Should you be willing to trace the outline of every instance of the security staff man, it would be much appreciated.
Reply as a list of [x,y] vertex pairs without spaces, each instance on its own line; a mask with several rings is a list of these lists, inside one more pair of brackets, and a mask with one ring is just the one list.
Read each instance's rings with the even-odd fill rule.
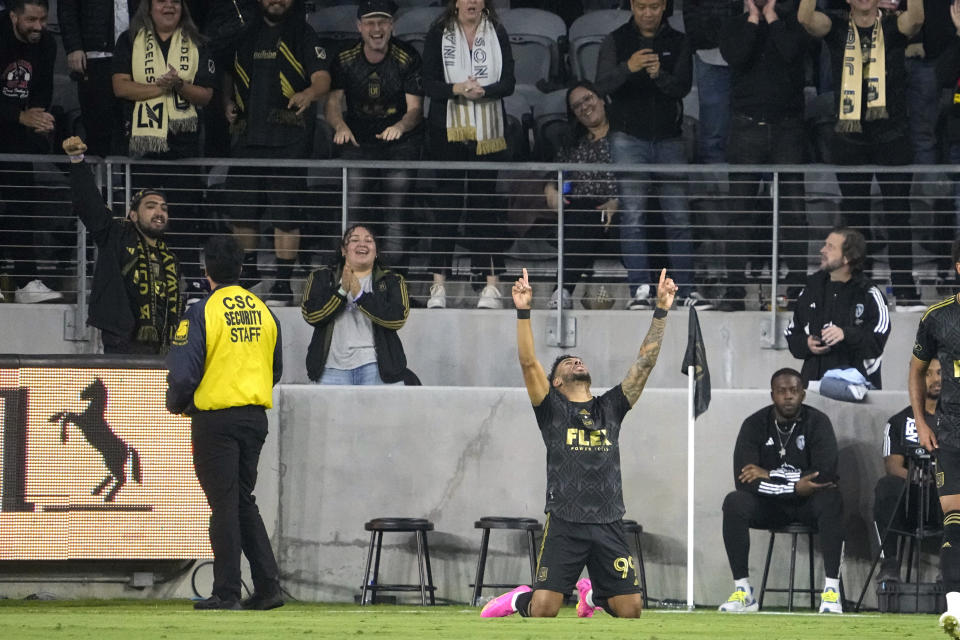
[[[283,367],[279,322],[263,301],[238,285],[244,254],[238,243],[230,236],[213,236],[205,248],[205,267],[212,294],[190,308],[178,327],[167,360],[168,375],[167,410],[192,417],[192,440],[195,471],[211,509],[209,532],[214,558],[214,582],[211,598],[195,603],[194,609],[271,609],[284,605],[279,584],[279,571],[265,528],[252,494],[256,481],[259,455],[268,431],[265,409],[272,407],[272,388],[280,379]],[[241,602],[241,549],[248,559],[255,589],[252,596]]]

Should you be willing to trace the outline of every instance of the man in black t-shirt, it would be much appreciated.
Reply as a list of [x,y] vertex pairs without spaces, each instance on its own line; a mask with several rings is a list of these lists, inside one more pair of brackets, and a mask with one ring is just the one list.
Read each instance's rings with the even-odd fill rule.
[[[357,26],[361,39],[338,54],[331,64],[332,89],[325,108],[326,121],[334,128],[334,143],[340,147],[341,158],[349,160],[419,161],[422,142],[422,106],[423,96],[420,55],[415,48],[393,37],[393,16],[398,6],[392,0],[365,0],[359,4]],[[381,251],[392,254],[391,263],[396,265],[402,262],[400,254],[403,250],[405,202],[413,171],[400,169],[374,170],[353,168],[350,172],[349,201],[352,222],[380,225]]]
[[[329,59],[316,33],[300,12],[292,9],[295,0],[260,0],[260,14],[238,43],[227,85],[232,87],[225,105],[227,119],[236,138],[232,152],[235,157],[262,160],[308,158],[312,149],[317,102],[325,97],[330,87]],[[248,288],[259,278],[256,254],[260,209],[263,217],[271,222],[276,265],[274,284],[264,299],[268,305],[289,305],[294,302],[290,281],[300,247],[302,193],[306,192],[305,170],[293,167],[259,166],[231,169],[227,185],[228,203],[223,212],[232,219],[233,232],[247,252],[242,285]]]
[[[942,510],[944,514],[943,541],[940,558],[940,570],[946,597],[947,611],[940,616],[940,625],[951,638],[960,639],[960,365],[960,296],[954,295],[928,308],[920,320],[909,371],[908,386],[920,446],[936,455],[937,465],[936,482]],[[936,409],[934,431],[924,415],[926,388],[926,374],[934,357],[946,365],[941,372],[941,390]],[[953,242],[952,258],[956,272],[960,274],[960,237]]]
[[825,583],[821,596],[820,613],[843,613],[839,595],[839,572],[844,535],[842,498],[836,486],[838,450],[836,438],[830,419],[819,410],[803,404],[805,393],[801,374],[790,367],[776,371],[771,378],[771,396],[773,404],[754,413],[743,422],[735,445],[733,466],[736,489],[726,495],[723,505],[723,539],[735,585],[733,593],[718,609],[722,612],[756,612],[759,608],[750,584],[748,566],[751,528],[772,528],[798,522],[816,526],[823,554]]
[[[851,0],[849,18],[828,15],[815,9],[816,0],[800,0],[797,19],[811,36],[824,39],[831,56],[838,119],[829,162],[838,165],[877,165],[896,166],[912,164],[913,158],[907,115],[905,49],[910,38],[920,31],[924,21],[923,0],[908,0],[906,11],[899,14],[880,15],[879,0]],[[892,283],[898,311],[918,311],[923,309],[912,276],[912,250],[909,201],[911,178],[910,173],[838,173],[837,177],[843,197],[841,205],[845,224],[861,229],[870,239],[870,197],[872,178],[876,178],[881,191]],[[881,247],[872,241],[867,254],[874,256]]]
[[[556,359],[548,377],[536,357],[529,313],[533,295],[525,268],[511,291],[517,310],[518,354],[524,380],[547,451],[546,519],[533,589],[525,584],[490,601],[481,612],[482,617],[500,617],[518,613],[526,617],[556,617],[566,595],[576,583],[579,594],[578,617],[590,617],[600,608],[617,617],[638,617],[642,610],[642,598],[633,559],[623,534],[621,519],[624,514],[619,449],[620,428],[623,417],[635,405],[658,358],[664,334],[667,312],[673,303],[678,286],[661,270],[657,291],[657,303],[653,318],[636,360],[621,383],[598,397],[591,394],[591,375],[580,357],[565,354]],[[577,580],[585,565],[591,577]]]
[[[57,47],[54,37],[46,28],[48,13],[47,0],[17,0],[8,4],[9,12],[0,14],[0,153],[25,154],[50,154],[56,119],[50,111],[53,91],[53,73]],[[55,240],[59,246],[67,234],[49,234],[52,220],[58,220],[59,214],[46,203],[60,199],[36,180],[32,162],[7,162],[0,173],[0,199],[7,203],[0,215],[0,237],[5,247],[0,247],[0,269],[10,264],[16,292],[15,301],[19,303],[56,302],[63,298],[54,285],[52,269],[41,274],[42,258],[52,258],[49,251],[42,248]]]
[[[885,582],[898,581],[900,561],[897,556],[898,536],[884,533],[889,522],[891,528],[898,531],[905,531],[918,525],[918,507],[925,514],[924,525],[930,529],[937,529],[942,515],[936,500],[936,492],[930,487],[927,504],[919,504],[921,483],[932,482],[930,475],[929,453],[920,445],[912,406],[908,406],[890,418],[884,428],[883,452],[886,475],[878,480],[875,490],[874,516],[876,524],[881,535],[884,557],[877,581]],[[935,357],[930,362],[926,372],[926,396],[924,402],[925,420],[929,423],[935,422],[934,415],[941,388],[941,365]],[[908,479],[908,458],[914,462],[914,476]],[[904,493],[904,482],[910,482],[909,494]]]

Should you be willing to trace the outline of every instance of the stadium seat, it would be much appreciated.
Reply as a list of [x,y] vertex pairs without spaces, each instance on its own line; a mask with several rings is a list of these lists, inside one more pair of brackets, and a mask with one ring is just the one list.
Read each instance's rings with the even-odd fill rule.
[[567,131],[568,124],[566,99],[567,89],[560,89],[547,94],[541,94],[538,101],[532,105],[534,114],[534,157],[541,161],[554,161],[556,154],[560,150],[563,136]]
[[506,135],[508,147],[513,161],[529,161],[531,150],[530,132],[532,131],[533,123],[531,108],[526,92],[517,92],[504,98],[504,105],[507,116],[506,121]]
[[596,76],[597,60],[601,43],[607,35],[627,22],[631,17],[631,11],[607,9],[586,13],[572,24],[569,31],[569,49],[572,71],[575,78],[593,81]]
[[400,10],[394,22],[394,35],[398,38],[413,46],[422,54],[426,34],[432,24],[443,11],[443,7],[435,6],[420,6],[405,10]]
[[472,585],[474,588],[471,602],[472,606],[478,606],[482,588],[513,589],[518,583],[484,583],[484,578],[490,532],[492,529],[526,531],[528,535],[528,549],[530,565],[530,573],[531,585],[535,581],[536,559],[536,533],[542,530],[542,525],[534,518],[517,517],[486,516],[475,522],[475,528],[482,529],[481,543],[476,573],[475,581]]
[[515,74],[517,83],[536,85],[545,81],[549,83],[558,81],[561,76],[560,68],[561,64],[560,43],[565,40],[567,31],[565,23],[558,15],[538,9],[522,8],[503,10],[499,15],[509,36],[515,63]]
[[[373,519],[365,523],[365,530],[370,531],[371,534],[360,600],[361,605],[376,603],[376,596],[379,592],[388,591],[400,592],[411,591],[419,591],[421,595],[421,604],[426,606],[428,595],[430,605],[435,605],[435,588],[433,584],[427,537],[427,532],[434,529],[433,523],[425,519],[417,518],[398,518],[390,517]],[[417,552],[417,566],[419,574],[419,584],[379,584],[379,575],[383,533],[394,533],[412,532],[416,534]],[[371,579],[371,564],[373,560],[373,574]],[[369,591],[371,595],[368,603],[367,596]]]
[[357,28],[357,4],[324,7],[307,13],[306,17],[307,21],[315,30],[322,44],[328,48],[327,55],[336,56],[345,44],[359,39],[359,34]]
[[622,523],[623,530],[626,535],[633,535],[636,549],[638,563],[637,570],[639,574],[640,584],[642,591],[643,605],[644,609],[648,609],[648,596],[645,575],[645,569],[641,541],[641,535],[643,531],[643,527],[637,521],[623,518]]

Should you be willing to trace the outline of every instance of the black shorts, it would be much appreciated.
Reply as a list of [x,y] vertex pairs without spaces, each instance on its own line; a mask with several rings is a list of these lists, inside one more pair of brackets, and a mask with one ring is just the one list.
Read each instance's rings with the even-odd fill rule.
[[584,566],[586,566],[593,585],[594,593],[599,597],[641,593],[634,560],[626,541],[620,521],[604,524],[577,523],[569,522],[548,513],[539,552],[534,589],[544,589],[561,593],[570,593],[574,588]]
[[936,483],[939,496],[943,496],[956,495],[960,494],[960,449],[942,445],[936,451]]

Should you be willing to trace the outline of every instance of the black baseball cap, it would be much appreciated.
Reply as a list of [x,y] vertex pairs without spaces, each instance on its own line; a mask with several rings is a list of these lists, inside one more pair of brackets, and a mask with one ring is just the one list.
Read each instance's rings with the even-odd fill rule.
[[398,8],[397,4],[392,0],[362,0],[358,6],[357,15],[358,19],[373,17],[382,17],[393,18]]

